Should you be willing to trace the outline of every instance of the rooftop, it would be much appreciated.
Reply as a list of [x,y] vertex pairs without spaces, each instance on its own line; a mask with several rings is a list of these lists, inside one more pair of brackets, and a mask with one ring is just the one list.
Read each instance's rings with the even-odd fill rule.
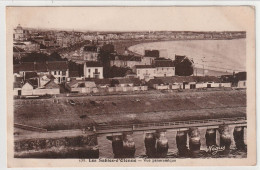
[[174,67],[174,63],[172,61],[166,60],[155,60],[155,64],[154,62],[155,67]]
[[100,62],[96,62],[92,61],[94,62],[91,61],[90,62],[86,62],[86,66],[89,67],[103,67],[101,63]]
[[155,68],[155,66],[151,65],[137,65],[135,66],[137,70],[138,69],[149,68]]
[[50,61],[48,62],[27,62],[19,64],[14,65],[13,69],[14,73],[17,73],[21,71],[42,72],[47,72],[49,70],[67,70],[68,68],[68,63],[65,61]]
[[141,57],[132,55],[118,55],[114,56],[111,56],[111,60],[116,60],[131,61],[141,61]]

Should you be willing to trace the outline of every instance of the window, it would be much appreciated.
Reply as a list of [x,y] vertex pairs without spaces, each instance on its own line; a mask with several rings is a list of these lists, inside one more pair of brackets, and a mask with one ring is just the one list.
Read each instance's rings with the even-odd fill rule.
[[136,71],[139,73],[137,74],[140,74],[140,70]]
[[98,73],[98,69],[95,69],[95,73]]
[[88,69],[89,74],[90,73],[90,69]]
[[148,74],[148,70],[146,70],[146,74]]
[[65,81],[65,77],[63,77],[62,80]]
[[246,82],[243,82],[243,85],[246,86]]
[[56,71],[54,71],[54,75],[56,75]]
[[66,71],[62,71],[62,75],[65,76],[66,75]]

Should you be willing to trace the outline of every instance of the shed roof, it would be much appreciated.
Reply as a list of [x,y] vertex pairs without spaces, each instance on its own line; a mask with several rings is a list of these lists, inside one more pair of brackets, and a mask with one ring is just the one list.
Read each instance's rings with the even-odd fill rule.
[[142,83],[140,79],[136,78],[114,78],[113,81],[115,84],[128,84],[141,85]]
[[56,89],[61,87],[52,80],[51,80],[43,86],[45,87],[43,88],[48,89]]
[[90,81],[78,80],[73,80],[70,82],[66,84],[71,87],[75,87],[77,88],[80,87],[78,88],[91,87],[96,87],[96,85],[94,81]]
[[156,84],[164,84],[164,82],[160,79],[150,79],[148,82],[148,84],[153,84],[151,85]]
[[35,72],[26,72],[25,75],[25,80],[32,78],[34,78],[38,77],[37,73]]
[[111,79],[94,79],[95,84],[100,85],[110,85],[111,83]]

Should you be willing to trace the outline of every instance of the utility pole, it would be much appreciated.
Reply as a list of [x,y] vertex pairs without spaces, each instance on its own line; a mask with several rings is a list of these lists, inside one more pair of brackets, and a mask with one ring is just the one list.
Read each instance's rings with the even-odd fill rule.
[[204,56],[201,60],[203,64],[203,76],[205,76],[205,74],[204,63],[205,61],[204,62],[205,57]]

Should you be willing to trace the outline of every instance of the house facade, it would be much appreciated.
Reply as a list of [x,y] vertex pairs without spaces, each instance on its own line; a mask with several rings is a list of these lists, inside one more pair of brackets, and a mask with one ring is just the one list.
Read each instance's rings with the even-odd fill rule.
[[47,65],[47,66],[49,73],[55,77],[55,80],[54,81],[59,84],[60,84],[67,81],[67,79],[69,76],[69,72],[68,63],[65,61],[56,61],[52,62],[48,62]]
[[144,79],[145,81],[149,81],[149,80],[154,78],[155,77],[170,77],[175,76],[175,68],[173,63],[170,59],[170,61],[166,60],[162,61],[156,61],[155,59],[154,64],[150,65],[136,65],[133,70],[136,74],[139,79]]
[[246,88],[247,87],[246,82],[246,80],[239,80],[237,84],[237,87],[240,88]]
[[103,67],[101,63],[97,62],[85,62],[84,65],[84,77],[87,78],[103,79],[104,78],[103,75]]
[[98,56],[100,48],[98,46],[94,45],[87,45],[89,46],[84,46],[83,49],[82,54],[83,52],[83,57],[84,61],[96,61],[98,60]]
[[135,72],[138,78],[142,80],[143,78],[145,81],[149,81],[149,80],[154,78],[156,75],[156,68],[152,65],[136,65],[133,71]]

